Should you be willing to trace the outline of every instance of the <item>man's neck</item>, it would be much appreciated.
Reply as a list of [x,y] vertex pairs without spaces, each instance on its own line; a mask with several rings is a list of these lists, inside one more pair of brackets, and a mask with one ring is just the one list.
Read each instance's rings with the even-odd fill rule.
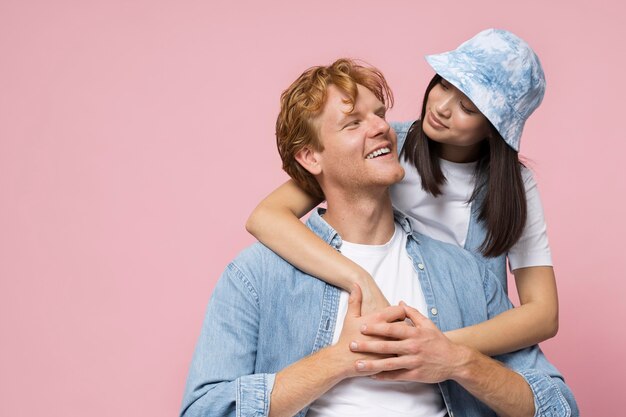
[[378,245],[387,243],[392,237],[395,229],[393,211],[388,189],[379,194],[357,195],[346,194],[327,196],[327,210],[324,216],[325,221],[338,232],[343,240],[357,244]]

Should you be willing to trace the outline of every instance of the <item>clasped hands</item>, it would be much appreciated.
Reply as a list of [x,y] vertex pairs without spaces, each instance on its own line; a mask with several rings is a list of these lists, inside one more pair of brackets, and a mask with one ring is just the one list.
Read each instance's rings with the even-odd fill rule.
[[380,380],[413,381],[427,383],[437,383],[451,378],[465,360],[467,355],[462,346],[453,343],[427,318],[417,310],[402,302],[396,306],[389,306],[373,312],[362,314],[362,293],[360,287],[355,284],[350,296],[349,304],[342,331],[337,345],[344,348],[346,360],[351,361],[352,369],[348,376],[368,376]]

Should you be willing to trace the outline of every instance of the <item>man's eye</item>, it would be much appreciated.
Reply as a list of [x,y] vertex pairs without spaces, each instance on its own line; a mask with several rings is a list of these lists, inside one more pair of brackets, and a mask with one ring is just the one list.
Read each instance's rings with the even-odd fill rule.
[[345,126],[348,127],[354,127],[359,125],[360,124],[360,120],[354,120],[350,122]]

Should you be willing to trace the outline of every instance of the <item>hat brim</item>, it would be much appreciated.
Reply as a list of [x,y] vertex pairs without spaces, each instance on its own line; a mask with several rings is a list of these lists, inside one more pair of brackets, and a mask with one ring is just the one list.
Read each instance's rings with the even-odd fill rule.
[[[490,81],[485,76],[486,71],[477,67],[477,61],[468,59],[466,54],[460,54],[453,51],[438,54],[425,56],[426,60],[436,73],[456,87],[468,97],[479,110],[492,124],[508,145],[518,152],[523,120],[502,120],[503,111],[498,110],[505,106],[509,106],[506,98],[493,89],[489,89]],[[509,110],[508,114],[513,114]]]

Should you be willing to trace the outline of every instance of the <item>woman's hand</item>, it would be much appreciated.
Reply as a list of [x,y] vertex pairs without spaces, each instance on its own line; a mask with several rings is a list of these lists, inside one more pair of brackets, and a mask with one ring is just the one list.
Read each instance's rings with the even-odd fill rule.
[[362,302],[361,309],[363,316],[372,313],[390,306],[389,302],[383,294],[370,274],[364,273],[357,281],[362,291]]

